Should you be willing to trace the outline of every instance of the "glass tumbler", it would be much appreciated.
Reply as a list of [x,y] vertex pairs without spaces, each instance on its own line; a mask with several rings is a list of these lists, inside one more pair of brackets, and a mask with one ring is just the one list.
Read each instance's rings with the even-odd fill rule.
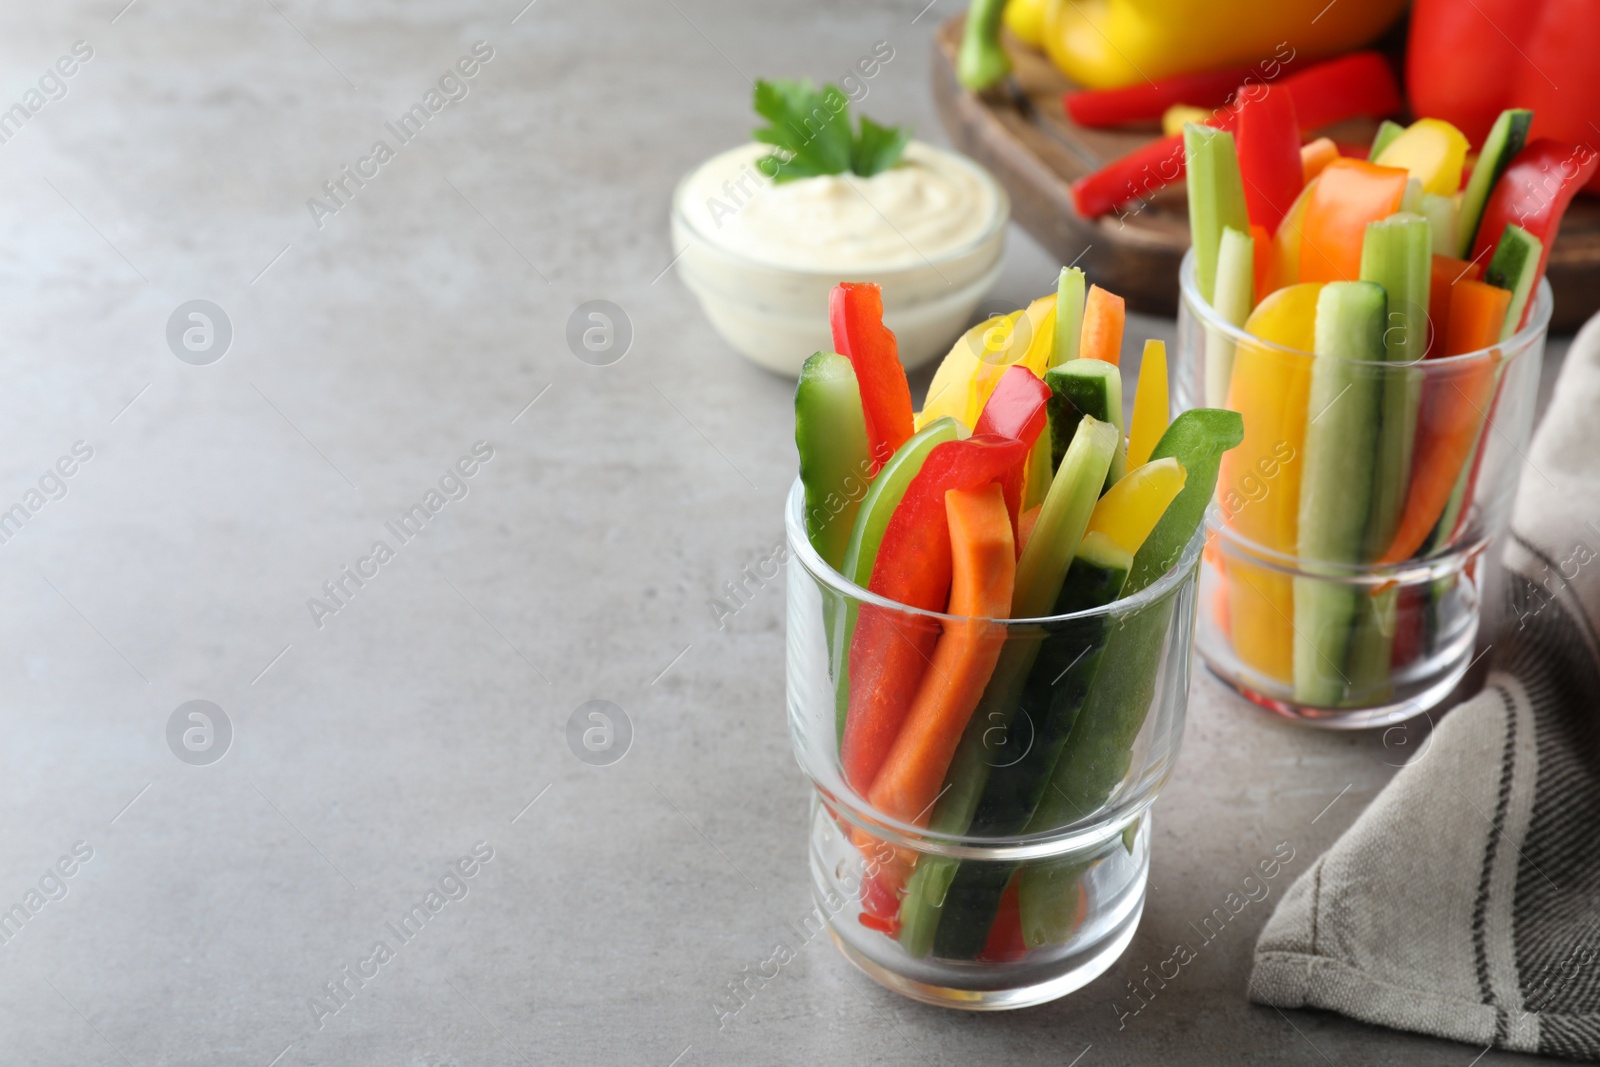
[[[1199,652],[1209,668],[1253,702],[1298,721],[1327,728],[1383,727],[1429,710],[1449,694],[1471,666],[1480,616],[1480,556],[1507,525],[1532,421],[1553,297],[1542,281],[1525,328],[1494,348],[1406,363],[1358,361],[1300,351],[1273,343],[1226,322],[1198,293],[1191,252],[1181,264],[1177,355],[1172,368],[1174,409],[1224,405],[1244,415],[1244,441],[1223,459],[1202,567]],[[1345,472],[1333,482],[1315,477],[1331,463]],[[1354,406],[1318,427],[1339,404]]]
[[[819,557],[807,540],[803,488],[797,480],[788,498],[787,707],[795,758],[815,788],[809,838],[814,916],[850,961],[879,983],[922,1002],[972,1010],[997,1010],[1043,1003],[1083,986],[1110,966],[1130,942],[1142,913],[1149,859],[1150,810],[1178,755],[1185,714],[1203,530],[1199,530],[1164,576],[1134,595],[1097,610],[1034,620],[971,619],[906,608],[852,584]],[[840,756],[851,662],[872,655],[870,642],[853,640],[862,619],[875,612],[897,638],[933,645],[946,632],[976,628],[1002,640],[998,663],[952,757],[940,793],[912,822],[891,816],[847,782]]]

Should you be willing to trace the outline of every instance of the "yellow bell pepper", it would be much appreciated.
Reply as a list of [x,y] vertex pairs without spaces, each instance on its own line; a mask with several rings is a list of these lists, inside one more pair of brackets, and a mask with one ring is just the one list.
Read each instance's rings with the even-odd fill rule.
[[1337,54],[1365,45],[1390,26],[1406,6],[1406,0],[1341,0],[1319,11],[1322,5],[1269,0],[1048,0],[1043,27],[1045,49],[1058,68],[1077,84],[1094,89],[1114,88],[1177,75],[1262,61],[1264,80],[1275,73],[1274,66],[1297,57],[1302,61]]
[[1050,0],[1007,0],[1003,15],[1003,21],[1006,28],[1021,41],[1036,48],[1041,46],[1043,35],[1043,26],[1045,10]]
[[[1316,306],[1322,284],[1307,282],[1276,291],[1260,303],[1243,327],[1252,336],[1305,355],[1296,355],[1252,341],[1241,342],[1236,349],[1228,406],[1243,415],[1245,432],[1241,445],[1223,456],[1217,491],[1224,519],[1236,534],[1268,551],[1293,556],[1297,546],[1300,490],[1310,382]],[[1226,562],[1230,628],[1235,653],[1247,667],[1286,684],[1293,676],[1293,584],[1285,573],[1232,558]]]

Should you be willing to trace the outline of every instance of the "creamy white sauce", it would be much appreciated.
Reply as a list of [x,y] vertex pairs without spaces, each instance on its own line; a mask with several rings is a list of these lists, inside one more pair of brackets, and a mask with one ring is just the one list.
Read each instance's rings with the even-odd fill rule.
[[992,229],[999,202],[992,180],[967,161],[922,142],[911,142],[897,166],[867,179],[849,173],[772,183],[757,163],[772,152],[770,146],[751,143],[713,157],[689,176],[678,205],[692,227],[708,241],[754,261],[792,269],[870,271],[919,266],[955,250],[968,247]]

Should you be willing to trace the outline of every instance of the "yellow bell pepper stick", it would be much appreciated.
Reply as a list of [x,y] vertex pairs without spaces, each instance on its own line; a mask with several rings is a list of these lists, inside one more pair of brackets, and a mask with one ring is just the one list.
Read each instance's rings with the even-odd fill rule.
[[1085,533],[1103,535],[1131,555],[1136,554],[1158,521],[1186,482],[1186,472],[1176,458],[1168,457],[1135,467],[1103,494],[1094,509]]
[[935,373],[923,410],[915,419],[916,430],[941,417],[952,416],[971,429],[1006,368],[1019,362],[1042,377],[1053,344],[1055,294],[1034,301],[1026,310],[980,324],[967,332],[947,355]]
[[1396,135],[1373,161],[1380,165],[1402,168],[1421,181],[1425,193],[1452,197],[1459,191],[1465,159],[1470,146],[1466,137],[1456,127],[1440,119],[1422,118]]
[[1170,421],[1170,408],[1166,352],[1163,341],[1151,339],[1145,343],[1135,395],[1128,442],[1127,463],[1129,467],[1137,467],[1146,463]]
[[[1298,540],[1299,503],[1312,355],[1314,340],[1315,309],[1322,284],[1307,282],[1276,291],[1261,302],[1244,325],[1247,333],[1269,344],[1246,341],[1237,346],[1228,406],[1243,415],[1245,436],[1239,447],[1223,455],[1217,493],[1224,520],[1236,534],[1267,550],[1293,556]],[[1273,680],[1287,683],[1293,678],[1293,585],[1285,574],[1232,557],[1226,566],[1231,634],[1236,654],[1246,666]]]

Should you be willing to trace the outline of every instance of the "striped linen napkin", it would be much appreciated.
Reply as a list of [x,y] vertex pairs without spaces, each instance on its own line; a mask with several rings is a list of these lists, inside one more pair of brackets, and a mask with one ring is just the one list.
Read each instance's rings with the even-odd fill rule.
[[1249,989],[1251,999],[1271,1006],[1324,1008],[1371,1023],[1512,1050],[1600,1061],[1600,322],[1597,315],[1574,341],[1524,470],[1504,555],[1511,609],[1493,646],[1493,668],[1484,692],[1447,714],[1421,749],[1346,832],[1288,891],[1259,937]]

